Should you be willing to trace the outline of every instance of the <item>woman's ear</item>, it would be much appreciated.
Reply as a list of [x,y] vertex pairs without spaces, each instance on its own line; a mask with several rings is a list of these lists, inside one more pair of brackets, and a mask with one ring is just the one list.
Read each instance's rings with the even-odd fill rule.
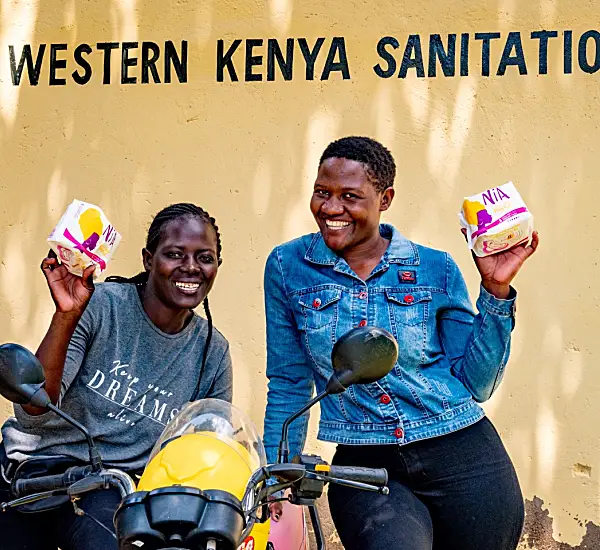
[[151,270],[153,256],[152,253],[145,248],[143,248],[142,251],[142,255],[143,265],[146,272],[150,272]]
[[385,189],[381,196],[380,203],[380,211],[386,211],[390,207],[392,202],[395,195],[395,190],[391,187],[387,187],[389,188]]

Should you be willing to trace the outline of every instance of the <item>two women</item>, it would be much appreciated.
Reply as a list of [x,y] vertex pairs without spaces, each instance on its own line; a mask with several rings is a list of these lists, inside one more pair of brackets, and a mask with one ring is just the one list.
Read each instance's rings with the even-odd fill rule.
[[[269,391],[264,434],[269,460],[274,461],[283,419],[309,401],[315,383],[320,391],[331,372],[330,354],[336,339],[355,326],[374,325],[390,330],[399,341],[400,355],[394,370],[380,382],[354,388],[322,402],[319,438],[338,443],[334,463],[388,468],[391,494],[387,497],[340,487],[329,488],[331,513],[345,548],[367,550],[372,548],[509,550],[516,548],[523,521],[522,497],[514,469],[497,433],[477,403],[488,399],[501,381],[509,354],[517,292],[509,284],[539,242],[536,234],[531,244],[475,261],[482,280],[475,315],[460,270],[449,255],[411,242],[392,226],[380,223],[380,214],[392,205],[396,165],[387,148],[369,138],[345,138],[331,144],[322,155],[310,207],[320,230],[278,247],[269,255],[265,275]],[[91,269],[81,278],[73,277],[51,257],[42,266],[58,309],[37,354],[44,367],[51,398],[90,427],[106,463],[134,472],[142,467],[163,426],[187,400],[205,397],[231,398],[231,367],[227,342],[212,326],[206,301],[207,322],[191,313],[210,292],[220,261],[220,238],[213,219],[193,205],[176,205],[161,212],[153,222],[143,254],[145,272],[131,279],[100,284],[94,293]],[[106,529],[119,497],[105,493],[84,498],[80,506],[101,521],[99,525],[64,508],[31,517],[13,511],[0,519],[11,523],[9,548],[110,548],[115,543]],[[17,419],[10,419],[2,429],[5,452],[2,475],[10,477],[15,464],[32,456],[63,456],[85,461],[85,440],[60,419],[33,409],[16,407]],[[302,451],[308,422],[304,418],[292,425],[292,454]]]

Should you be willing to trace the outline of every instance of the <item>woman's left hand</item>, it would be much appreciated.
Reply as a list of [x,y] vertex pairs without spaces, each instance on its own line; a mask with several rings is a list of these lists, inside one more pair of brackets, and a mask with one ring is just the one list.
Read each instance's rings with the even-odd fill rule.
[[[531,243],[519,245],[508,250],[484,257],[479,257],[473,255],[476,266],[482,278],[482,286],[489,292],[498,298],[505,299],[510,295],[510,284],[524,263],[537,249],[539,242],[538,232],[534,231],[532,237]],[[463,229],[463,235],[467,231]]]

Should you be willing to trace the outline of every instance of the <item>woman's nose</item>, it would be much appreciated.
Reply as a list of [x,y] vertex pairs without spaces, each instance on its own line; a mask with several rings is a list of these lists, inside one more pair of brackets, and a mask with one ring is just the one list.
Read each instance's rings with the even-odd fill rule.
[[330,216],[334,215],[338,215],[343,213],[343,207],[337,199],[331,198],[323,203],[321,209],[323,213]]
[[198,262],[192,257],[189,257],[185,259],[181,268],[183,270],[190,273],[196,273],[200,271],[200,267]]

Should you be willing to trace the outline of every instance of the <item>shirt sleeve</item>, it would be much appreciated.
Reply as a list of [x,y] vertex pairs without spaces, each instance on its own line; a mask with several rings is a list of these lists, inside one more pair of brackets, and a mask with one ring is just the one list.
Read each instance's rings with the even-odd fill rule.
[[[313,373],[304,353],[300,337],[286,293],[283,273],[277,248],[268,257],[265,269],[264,283],[267,341],[267,377],[269,381],[264,426],[264,440],[267,458],[270,463],[275,462],[283,424],[286,418],[298,410],[310,400],[314,387]],[[289,434],[290,458],[302,452],[306,438],[309,416],[305,415],[291,423]]]
[[218,399],[231,403],[233,396],[233,386],[232,363],[230,352],[229,343],[227,345],[216,370],[215,377],[206,397]]
[[450,256],[446,255],[447,292],[449,301],[448,305],[441,313],[438,319],[439,332],[445,353],[450,362],[454,374],[465,386],[477,402],[483,402],[490,398],[501,382],[510,353],[511,335],[514,326],[516,293],[512,287],[508,299],[498,299],[481,287],[477,305],[478,314],[473,311],[465,282],[455,262]]

